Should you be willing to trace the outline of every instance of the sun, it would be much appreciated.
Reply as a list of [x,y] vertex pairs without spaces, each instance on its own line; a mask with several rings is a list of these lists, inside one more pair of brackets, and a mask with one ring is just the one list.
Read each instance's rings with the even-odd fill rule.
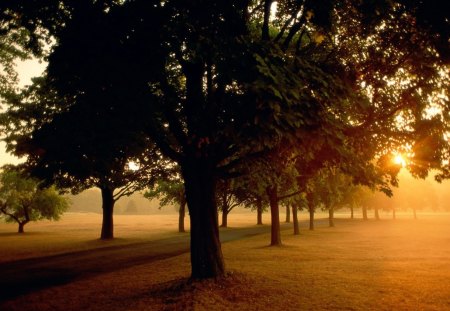
[[135,162],[131,161],[127,163],[128,167],[128,169],[132,171],[136,171],[139,170],[139,164]]
[[397,154],[397,156],[396,154],[393,160],[395,164],[401,165],[401,167],[405,167],[406,166],[406,162],[404,158],[401,154]]

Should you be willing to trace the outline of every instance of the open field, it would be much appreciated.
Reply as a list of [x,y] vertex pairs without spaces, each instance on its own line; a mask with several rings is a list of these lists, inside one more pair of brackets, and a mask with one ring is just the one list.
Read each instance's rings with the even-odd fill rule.
[[[290,226],[282,232],[283,247],[268,247],[269,235],[263,234],[223,244],[223,251],[229,273],[225,279],[191,283],[187,278],[190,272],[189,257],[187,253],[166,258],[122,266],[92,274],[53,286],[47,286],[0,303],[0,310],[291,310],[450,310],[450,214],[420,215],[418,221],[405,214],[395,221],[390,219],[364,221],[360,220],[338,219],[335,228],[328,228],[325,221],[321,221],[314,232],[308,231],[305,223],[301,223],[301,236],[293,236]],[[105,242],[98,240],[101,216],[94,214],[67,214],[59,223],[46,222],[27,225],[29,233],[22,236],[15,234],[15,225],[0,224],[0,264],[20,259],[45,257],[50,255],[88,251],[97,260],[108,262],[110,258],[101,256],[100,248],[113,247],[130,253],[130,246],[163,238],[176,238],[184,235],[176,232],[176,215],[126,216],[115,217],[117,240]],[[246,213],[231,213],[229,223],[232,227],[254,226],[256,215]],[[81,259],[76,265],[88,265]],[[265,223],[269,222],[266,214]]]

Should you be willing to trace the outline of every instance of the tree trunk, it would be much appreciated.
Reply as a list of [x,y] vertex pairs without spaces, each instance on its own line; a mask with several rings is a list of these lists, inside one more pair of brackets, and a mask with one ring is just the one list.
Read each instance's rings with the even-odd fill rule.
[[413,208],[413,211],[414,219],[418,219],[417,218],[416,208]]
[[29,222],[19,222],[18,225],[18,233],[24,233],[24,226]]
[[222,221],[220,227],[227,228],[227,218],[229,211],[227,207],[224,207],[222,211]]
[[185,214],[186,201],[183,199],[180,204],[179,213],[179,232],[181,233],[185,232],[184,222]]
[[393,218],[395,221],[396,217],[396,211],[394,207],[393,209]]
[[307,194],[308,207],[309,215],[309,230],[314,230],[314,204],[312,198],[312,194]]
[[363,220],[368,220],[367,212],[367,208],[366,206],[362,206]]
[[112,239],[114,238],[114,233],[113,214],[114,206],[115,202],[113,196],[113,190],[108,187],[102,187],[101,189],[102,201],[103,219],[102,223],[101,236],[100,238],[103,240]]
[[313,231],[314,229],[314,208],[312,207],[307,208],[309,209],[309,230]]
[[286,206],[286,218],[285,222],[288,223],[290,223],[290,207],[288,203]]
[[280,246],[282,245],[281,240],[280,228],[279,211],[278,199],[276,186],[272,187],[267,187],[266,192],[269,197],[270,208],[271,212],[271,246]]
[[181,167],[185,184],[185,192],[190,215],[191,261],[191,277],[194,279],[203,279],[223,276],[225,272],[225,268],[219,236],[217,203],[215,198],[216,180],[214,176],[213,166],[206,160],[202,156],[183,162]]
[[292,204],[292,215],[293,221],[294,235],[298,235],[300,234],[299,230],[298,213],[297,214],[298,209],[296,204]]
[[263,211],[262,200],[261,198],[258,198],[256,203],[257,207],[257,225],[263,225],[262,218]]
[[351,206],[350,207],[351,215],[351,219],[354,219],[354,209],[353,205]]
[[375,211],[375,218],[376,220],[380,220],[379,211],[379,210],[376,206]]
[[334,207],[332,206],[330,207],[329,208],[329,227],[333,227],[335,226],[334,221]]

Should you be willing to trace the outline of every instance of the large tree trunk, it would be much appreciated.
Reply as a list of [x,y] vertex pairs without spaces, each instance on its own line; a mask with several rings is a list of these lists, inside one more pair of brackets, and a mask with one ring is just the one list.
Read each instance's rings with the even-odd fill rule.
[[329,210],[329,227],[333,227],[335,226],[334,221],[334,207],[332,206],[330,206],[328,212]]
[[286,206],[286,218],[285,222],[288,223],[290,223],[290,207],[288,203]]
[[102,240],[113,239],[114,237],[113,213],[115,201],[113,197],[113,190],[108,187],[101,187],[102,202],[103,218],[102,222],[101,237]]
[[203,158],[197,158],[185,162],[182,166],[182,171],[185,183],[185,191],[190,217],[191,257],[191,277],[195,279],[202,279],[222,276],[225,272],[225,268],[219,236],[218,219],[218,213],[215,195],[216,181],[213,170],[213,166]]
[[298,213],[298,209],[296,204],[292,204],[292,215],[293,221],[294,235],[298,235],[300,234],[299,230]]
[[179,223],[178,221],[179,227],[178,225],[180,234],[181,233],[185,232],[184,221],[185,216],[185,212],[186,202],[183,198],[180,204],[179,213]]
[[350,207],[351,215],[351,219],[354,219],[354,208],[352,204]]
[[375,212],[375,218],[376,220],[380,220],[379,211],[379,210],[376,206],[375,210],[374,214]]
[[396,212],[395,208],[392,209],[393,213],[393,218],[395,221],[396,217]]
[[363,220],[368,220],[367,212],[367,208],[366,206],[362,206]]
[[261,225],[263,224],[262,219],[263,210],[262,199],[260,198],[258,198],[256,202],[257,208],[257,225]]
[[269,198],[270,207],[271,213],[271,246],[282,246],[281,239],[280,229],[279,210],[277,190],[276,186],[272,187],[267,187],[266,192]]

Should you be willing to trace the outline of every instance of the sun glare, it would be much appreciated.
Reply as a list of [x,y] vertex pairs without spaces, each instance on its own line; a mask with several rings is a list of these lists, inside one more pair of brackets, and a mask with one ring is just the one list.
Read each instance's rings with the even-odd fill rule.
[[398,155],[395,155],[394,159],[394,163],[402,166],[403,167],[407,166],[406,165],[406,162],[404,158],[401,154],[396,154]]
[[137,171],[139,169],[139,165],[135,162],[131,161],[128,164],[128,168],[132,171]]

